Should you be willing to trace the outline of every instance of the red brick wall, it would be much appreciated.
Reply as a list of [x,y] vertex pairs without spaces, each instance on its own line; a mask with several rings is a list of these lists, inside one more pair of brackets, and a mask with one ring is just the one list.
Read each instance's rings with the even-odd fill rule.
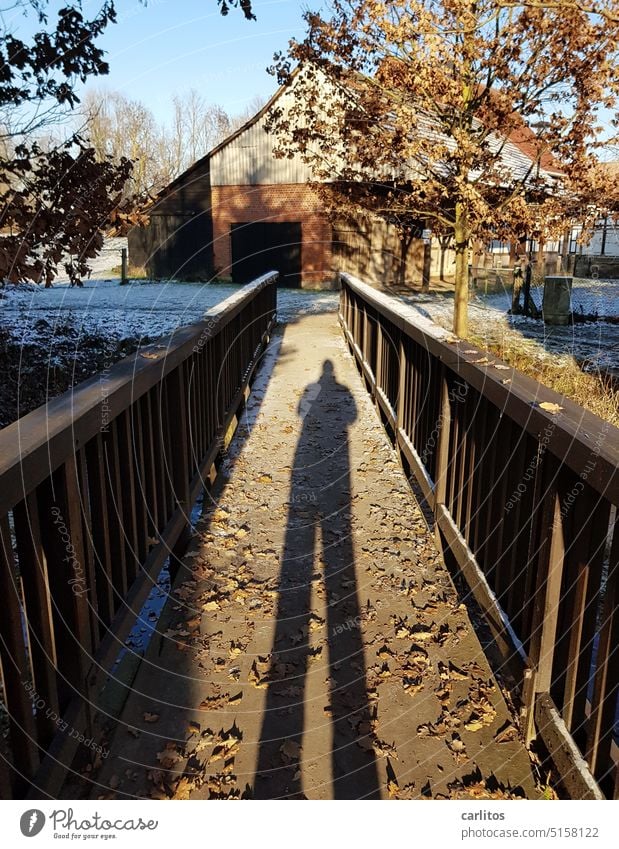
[[229,276],[231,263],[230,225],[234,223],[245,223],[258,221],[275,222],[302,222],[302,245],[301,254],[303,287],[312,287],[331,282],[333,277],[331,242],[332,242],[331,226],[321,213],[320,203],[310,187],[300,184],[284,184],[280,185],[212,186],[212,213],[215,268],[221,276]]

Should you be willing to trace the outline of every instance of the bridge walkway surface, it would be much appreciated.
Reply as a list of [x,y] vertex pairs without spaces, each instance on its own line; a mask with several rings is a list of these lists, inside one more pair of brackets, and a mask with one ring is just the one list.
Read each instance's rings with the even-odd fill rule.
[[66,789],[66,795],[96,798],[503,798],[540,796],[531,761],[463,603],[459,599],[435,542],[332,314],[308,316],[278,328],[270,342],[237,429],[146,652],[117,709],[97,718],[103,756]]

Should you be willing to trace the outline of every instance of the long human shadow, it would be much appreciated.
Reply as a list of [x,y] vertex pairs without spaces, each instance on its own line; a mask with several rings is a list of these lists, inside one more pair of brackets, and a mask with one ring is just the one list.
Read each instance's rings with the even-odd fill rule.
[[[303,422],[291,474],[290,497],[280,576],[276,626],[260,740],[254,791],[255,798],[302,798],[302,777],[299,765],[304,732],[306,679],[310,662],[323,664],[328,653],[329,703],[320,714],[322,727],[329,735],[334,799],[379,798],[379,783],[375,756],[370,741],[370,720],[361,625],[350,520],[351,494],[348,428],[357,416],[356,406],[350,390],[336,381],[331,361],[325,360],[319,382],[307,385],[297,410]],[[313,626],[323,627],[311,610],[312,584],[323,584],[327,613],[327,646],[311,649],[310,634]],[[305,748],[302,757],[306,766],[317,755]]]

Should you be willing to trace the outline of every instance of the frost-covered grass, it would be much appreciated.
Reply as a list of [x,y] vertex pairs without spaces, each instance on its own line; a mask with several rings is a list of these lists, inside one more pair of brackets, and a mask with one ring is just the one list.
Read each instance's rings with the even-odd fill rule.
[[484,348],[507,362],[516,369],[582,406],[619,428],[619,381],[604,373],[584,370],[573,357],[553,358],[549,356],[541,356],[521,342],[510,337],[502,343],[491,343],[474,333],[469,336],[471,342]]
[[[516,368],[619,427],[619,326],[604,321],[581,323],[563,327],[545,325],[543,321],[507,314],[511,301],[511,291],[474,296],[469,305],[469,338],[471,342],[502,358]],[[441,326],[450,329],[453,321],[453,294],[405,295],[403,299],[422,315],[433,320]],[[603,290],[607,310],[611,307],[616,310],[614,298],[619,298],[619,281],[606,281],[599,287]],[[588,291],[597,285],[586,280]],[[538,301],[541,292],[534,289],[534,298]],[[598,305],[603,296],[598,292]]]
[[[38,287],[9,287],[0,303],[0,326],[7,330],[15,340],[26,344],[44,341],[51,331],[70,325],[77,331],[86,334],[99,334],[119,340],[130,338],[154,338],[171,333],[179,327],[200,320],[207,310],[239,290],[237,285],[169,282],[134,281],[122,287],[118,280],[93,280],[86,282],[82,288],[72,288],[63,282],[50,289]],[[337,292],[278,289],[278,315],[281,321],[291,321],[295,316],[336,310],[338,297]]]
[[[548,359],[558,364],[576,361],[583,368],[590,371],[609,370],[619,374],[619,329],[617,325],[602,321],[579,323],[564,327],[545,325],[543,321],[517,315],[511,316],[507,312],[511,304],[511,290],[473,296],[469,305],[469,320],[471,333],[483,340],[486,346],[516,346],[541,359]],[[453,319],[453,294],[448,293],[402,295],[403,300],[411,305],[421,314],[433,320],[441,326],[451,330]],[[597,285],[605,292],[605,308],[614,311],[608,314],[619,314],[619,281],[599,281]],[[540,299],[540,290],[532,290],[536,304]],[[590,281],[584,281],[589,291],[595,285]]]
[[[73,288],[62,282],[49,289],[34,286],[10,287],[0,291],[0,354],[3,364],[3,379],[0,383],[0,427],[5,426],[64,391],[158,338],[172,333],[178,328],[201,319],[206,311],[238,291],[240,287],[236,285],[137,281],[121,287],[119,279],[87,281],[83,288]],[[337,310],[338,293],[323,291],[314,292],[279,289],[278,294],[278,314],[280,321],[287,322],[303,315]]]
[[[30,365],[41,381],[50,383],[45,399],[37,395],[37,378],[32,378],[32,402],[26,405],[29,409],[66,387],[62,374],[73,370],[76,376],[69,385],[100,369],[100,360],[116,359],[144,344],[200,319],[207,310],[239,290],[237,285],[139,281],[121,287],[118,279],[87,281],[83,288],[72,288],[63,282],[50,289],[35,287],[8,287],[0,299],[0,332],[8,362],[19,360],[22,378]],[[583,373],[595,383],[599,371],[610,371],[619,377],[619,327],[604,321],[551,328],[540,321],[506,314],[512,300],[510,291],[475,296],[470,305],[470,329],[474,340],[523,370],[563,393],[603,415],[605,407],[592,407],[588,399],[593,383],[579,380]],[[278,320],[287,322],[304,315],[337,311],[338,292],[278,289]],[[400,296],[415,312],[450,330],[453,318],[453,294],[443,292]],[[619,302],[619,281],[583,281],[584,286],[606,310]],[[3,424],[13,417],[13,392],[0,419]],[[602,402],[617,406],[616,393]],[[607,394],[607,385],[601,382],[602,392]],[[539,300],[539,291],[534,289],[534,297]],[[27,410],[20,405],[20,415]]]

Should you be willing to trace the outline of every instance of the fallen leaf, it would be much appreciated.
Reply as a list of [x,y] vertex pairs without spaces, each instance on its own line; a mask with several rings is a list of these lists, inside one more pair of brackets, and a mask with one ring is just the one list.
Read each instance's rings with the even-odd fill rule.
[[563,410],[563,407],[553,402],[540,402],[538,406],[542,409],[552,414],[556,414]]
[[302,748],[299,743],[293,740],[286,740],[280,748],[280,751],[285,758],[290,760],[299,759]]
[[496,733],[494,739],[497,744],[502,744],[516,741],[518,738],[518,733],[516,728],[507,721]]

